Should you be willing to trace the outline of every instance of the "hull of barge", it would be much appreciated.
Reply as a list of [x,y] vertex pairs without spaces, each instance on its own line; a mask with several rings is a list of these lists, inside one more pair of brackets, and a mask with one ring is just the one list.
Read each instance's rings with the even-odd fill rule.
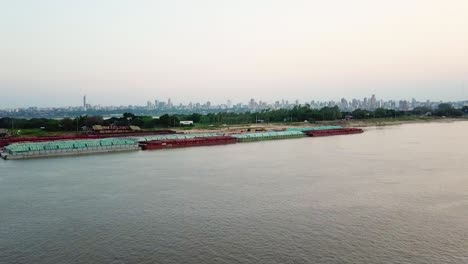
[[21,137],[9,137],[0,139],[0,148],[7,146],[14,143],[19,143],[32,142],[30,143],[39,142],[59,141],[70,140],[95,139],[113,138],[130,137],[138,137],[160,135],[167,135],[176,134],[176,132],[171,130],[161,130],[159,131],[136,132],[118,133],[92,134],[72,135],[55,136]]
[[140,147],[144,150],[156,150],[161,149],[180,148],[202,146],[222,145],[229,144],[233,144],[239,142],[236,138],[228,136],[220,136],[218,137],[198,138],[184,139],[162,140],[157,140],[145,142],[140,142]]
[[339,129],[324,130],[314,131],[309,131],[305,132],[307,136],[314,137],[334,136],[340,135],[359,134],[365,132],[361,129],[357,128],[343,128]]
[[263,137],[253,137],[241,138],[240,137],[239,142],[252,142],[263,141],[278,140],[287,139],[302,138],[306,135],[302,134],[301,135],[297,135],[281,136]]
[[48,158],[57,157],[74,156],[85,155],[100,154],[122,152],[131,151],[135,151],[139,150],[139,147],[135,145],[135,146],[116,147],[110,148],[96,148],[76,149],[69,151],[62,150],[42,151],[33,151],[23,154],[12,154],[5,152],[0,153],[0,157],[6,160],[27,159]]

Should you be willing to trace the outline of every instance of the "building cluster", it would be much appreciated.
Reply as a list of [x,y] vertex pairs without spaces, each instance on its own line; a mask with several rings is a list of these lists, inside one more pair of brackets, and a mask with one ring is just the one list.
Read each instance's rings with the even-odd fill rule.
[[[350,100],[343,98],[338,101],[300,101],[299,99],[292,101],[283,99],[272,102],[257,100],[253,98],[244,103],[241,102],[235,103],[228,99],[225,103],[217,104],[207,101],[203,103],[197,102],[191,102],[187,104],[180,103],[176,104],[170,98],[166,100],[155,100],[147,101],[146,105],[107,106],[95,105],[89,104],[85,95],[81,106],[75,106],[52,108],[41,108],[35,107],[8,109],[0,109],[0,117],[12,116],[29,117],[72,117],[85,114],[92,115],[100,115],[107,116],[118,115],[129,111],[136,114],[158,115],[164,113],[175,114],[189,114],[194,112],[203,114],[223,111],[236,112],[236,113],[249,111],[252,112],[261,111],[267,109],[290,109],[295,106],[304,105],[308,105],[314,109],[337,106],[343,111],[353,111],[357,109],[372,110],[379,108],[391,109],[403,111],[410,111],[418,107],[426,107],[430,109],[436,109],[442,101],[435,102],[430,100],[424,101],[419,101],[415,99],[407,100],[386,100],[378,99],[374,94],[368,98]],[[450,102],[456,109],[468,105],[468,101],[461,101],[457,102]]]
[[[394,110],[405,111],[410,111],[418,107],[425,107],[431,109],[436,109],[440,103],[444,103],[442,101],[434,102],[429,100],[423,101],[417,101],[414,97],[410,100],[386,100],[378,99],[374,94],[370,98],[356,99],[348,100],[343,97],[340,101],[318,102],[314,101],[310,102],[311,108],[321,108],[327,106],[338,106],[341,110],[346,111],[352,111],[357,109],[370,110],[374,110],[378,108],[390,109]],[[457,108],[460,108],[467,104],[468,102],[451,102],[452,105]]]
[[[332,107],[337,106],[344,111],[352,111],[357,109],[372,110],[379,108],[391,109],[395,110],[408,111],[418,107],[425,107],[435,109],[443,101],[433,102],[429,100],[425,101],[418,101],[414,98],[411,100],[401,100],[397,101],[393,100],[386,100],[378,99],[374,94],[368,98],[347,100],[346,98],[343,98],[339,101],[301,101],[298,99],[291,101],[283,99],[271,103],[264,101],[252,98],[248,102],[233,104],[231,100],[227,100],[226,104],[213,104],[209,101],[202,103],[193,103],[191,102],[187,104],[180,103],[177,105],[173,104],[171,100],[163,101],[156,100],[152,101],[147,101],[146,108],[148,110],[185,110],[189,111],[218,110],[249,111],[259,111],[267,109],[289,109],[301,105],[309,105],[311,108],[318,109],[325,107]],[[451,102],[456,108],[460,108],[467,104],[468,102]]]

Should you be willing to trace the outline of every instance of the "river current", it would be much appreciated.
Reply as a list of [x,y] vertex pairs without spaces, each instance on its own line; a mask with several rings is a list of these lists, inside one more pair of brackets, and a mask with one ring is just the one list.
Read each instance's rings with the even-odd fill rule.
[[468,263],[468,122],[416,124],[366,129],[364,134],[318,138],[307,138],[194,148],[45,159],[0,161],[0,263],[337,263]]

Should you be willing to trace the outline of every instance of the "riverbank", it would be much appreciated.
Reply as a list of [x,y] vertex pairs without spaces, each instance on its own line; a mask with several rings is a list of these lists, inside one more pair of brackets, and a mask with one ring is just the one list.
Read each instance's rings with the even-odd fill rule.
[[[195,133],[218,132],[228,133],[251,132],[259,132],[273,130],[282,130],[293,127],[316,126],[338,125],[345,127],[361,127],[388,126],[418,123],[428,123],[433,122],[442,123],[446,123],[462,121],[468,121],[468,117],[452,118],[413,116],[406,116],[408,117],[388,118],[377,118],[353,120],[346,120],[322,121],[315,122],[273,123],[245,124],[196,124],[193,126],[169,128],[179,133]],[[22,129],[20,136],[31,136],[35,137],[54,136],[72,136],[77,134],[76,132],[66,131],[55,131],[51,132],[39,129]],[[167,128],[145,130],[149,132]]]
[[[429,123],[433,122],[440,123],[448,123],[462,121],[468,121],[468,118],[449,118],[427,117],[411,117],[409,118],[380,118],[361,120],[343,120],[332,123],[335,124],[344,126],[361,127],[384,126],[402,125],[404,124],[423,123]],[[320,124],[326,124],[329,122],[320,122]]]
[[[399,118],[379,118],[356,120],[346,120],[324,121],[315,122],[311,123],[307,122],[283,123],[272,123],[252,124],[222,125],[200,126],[196,126],[190,129],[191,133],[221,131],[227,133],[246,131],[258,132],[268,130],[280,130],[295,127],[317,126],[336,125],[346,127],[358,127],[362,128],[366,127],[404,125],[402,124],[425,123],[447,123],[463,121],[468,121],[468,117],[458,118],[421,117],[403,117]],[[187,133],[186,129],[177,129],[173,129],[180,133]]]

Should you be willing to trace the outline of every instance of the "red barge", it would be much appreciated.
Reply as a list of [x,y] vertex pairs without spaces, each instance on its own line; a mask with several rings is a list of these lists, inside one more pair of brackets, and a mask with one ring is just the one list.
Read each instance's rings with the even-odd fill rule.
[[0,149],[6,146],[14,143],[33,142],[40,142],[69,140],[90,139],[98,139],[116,137],[146,136],[157,135],[174,134],[177,132],[170,130],[159,130],[155,131],[147,131],[124,133],[117,133],[95,134],[97,133],[89,134],[68,135],[56,136],[42,136],[20,137],[8,137],[0,139]]
[[339,129],[321,130],[317,130],[309,131],[305,132],[307,136],[314,137],[330,136],[341,135],[356,134],[365,132],[361,129],[357,128],[341,128]]
[[237,143],[238,141],[237,139],[231,136],[215,136],[213,137],[199,137],[187,139],[177,139],[157,140],[145,142],[140,142],[140,147],[144,150],[152,150],[174,148],[181,148],[188,147],[203,146],[220,145]]

